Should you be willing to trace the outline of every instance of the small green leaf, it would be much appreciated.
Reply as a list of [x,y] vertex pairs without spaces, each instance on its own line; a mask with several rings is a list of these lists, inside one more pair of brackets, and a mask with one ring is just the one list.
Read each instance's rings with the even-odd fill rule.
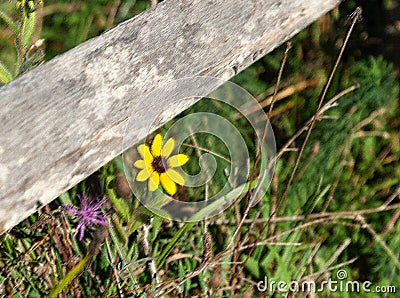
[[120,216],[126,221],[128,221],[130,216],[130,211],[129,207],[125,201],[117,196],[116,192],[112,186],[111,182],[115,181],[115,176],[108,176],[106,179],[106,188],[107,194],[114,207],[118,214]]
[[11,73],[7,68],[5,65],[0,62],[0,82],[3,83],[7,83],[13,79],[13,77]]
[[156,240],[158,233],[159,232],[161,227],[162,221],[160,218],[156,217],[153,220],[152,224],[153,230],[151,241],[152,242],[154,242]]
[[247,259],[247,261],[245,265],[246,267],[253,276],[258,279],[260,278],[260,272],[259,261],[250,256],[243,255],[242,258],[243,261]]
[[36,12],[31,12],[28,17],[24,15],[23,19],[22,34],[22,45],[24,50],[26,51],[30,45],[33,36],[35,31],[36,16]]
[[18,31],[17,26],[12,20],[4,11],[0,10],[0,19],[2,19],[13,31],[17,34]]
[[[179,278],[184,278],[186,274],[185,275],[185,271],[181,260],[179,260]],[[186,282],[185,282],[183,283],[182,284],[181,289],[182,293],[185,293],[185,288]]]
[[118,240],[123,244],[127,242],[128,238],[128,236],[126,232],[123,228],[119,221],[116,219],[114,219],[112,220],[113,224],[113,229],[114,227],[115,234]]

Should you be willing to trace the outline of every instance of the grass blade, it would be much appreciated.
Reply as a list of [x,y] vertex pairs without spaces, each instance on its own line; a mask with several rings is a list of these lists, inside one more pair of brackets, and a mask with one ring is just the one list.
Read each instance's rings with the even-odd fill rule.
[[71,269],[68,273],[56,287],[51,290],[49,297],[52,298],[57,297],[61,292],[68,284],[72,282],[72,281],[83,269],[85,265],[90,258],[90,255],[86,255],[75,267]]
[[7,14],[2,10],[0,10],[0,19],[1,19],[13,30],[16,35],[18,31],[17,26]]
[[26,51],[30,45],[35,31],[36,17],[36,12],[31,12],[28,17],[24,15],[23,19],[22,34],[22,46],[24,51]]

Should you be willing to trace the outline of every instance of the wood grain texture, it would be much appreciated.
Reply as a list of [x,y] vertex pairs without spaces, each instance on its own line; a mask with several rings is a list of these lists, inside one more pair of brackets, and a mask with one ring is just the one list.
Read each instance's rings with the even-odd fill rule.
[[[0,235],[37,210],[37,203],[46,204],[79,182],[120,153],[124,130],[129,116],[134,110],[145,114],[149,109],[164,110],[168,103],[148,102],[145,109],[134,105],[149,92],[166,83],[179,78],[195,76],[213,76],[227,80],[278,46],[326,12],[338,5],[342,0],[234,0],[166,0],[160,4],[59,56],[0,88]],[[193,101],[183,100],[181,105],[168,110],[162,121],[167,121],[191,105]],[[142,116],[136,131],[131,133],[129,142],[133,145],[145,136]],[[217,86],[204,86],[210,91]]]

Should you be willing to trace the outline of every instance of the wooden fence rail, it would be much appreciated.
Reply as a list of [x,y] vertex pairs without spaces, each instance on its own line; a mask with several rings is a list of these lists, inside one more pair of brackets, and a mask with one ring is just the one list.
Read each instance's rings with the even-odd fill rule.
[[[2,87],[0,93],[0,235],[37,210],[37,203],[46,204],[79,182],[119,154],[125,127],[132,110],[132,104],[156,88],[172,80],[194,76],[212,76],[227,80],[278,46],[319,17],[339,4],[341,0],[183,0],[167,0],[141,14],[55,58]],[[137,131],[130,133],[129,142],[133,145],[145,136],[144,123],[137,122]],[[177,109],[168,109],[167,121],[188,107],[184,101]],[[152,109],[161,110],[166,109],[155,101],[147,103]],[[206,86],[211,90],[217,86]]]

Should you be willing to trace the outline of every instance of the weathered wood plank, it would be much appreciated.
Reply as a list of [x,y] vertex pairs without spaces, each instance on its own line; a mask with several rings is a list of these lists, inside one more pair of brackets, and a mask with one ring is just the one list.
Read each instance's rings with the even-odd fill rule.
[[[8,84],[0,88],[0,234],[4,232],[34,212],[38,201],[45,205],[120,153],[124,129],[135,102],[156,88],[174,79],[202,75],[213,76],[227,80],[288,39],[320,16],[339,4],[341,0],[265,0],[211,0],[168,0],[137,16],[61,55]],[[137,122],[137,132],[132,132],[130,139],[132,145],[144,137],[143,123]],[[170,119],[187,107],[192,102],[183,102],[178,109],[169,110],[166,120]],[[166,108],[156,102],[149,102],[147,106],[157,110]],[[206,86],[211,91],[215,86]]]

